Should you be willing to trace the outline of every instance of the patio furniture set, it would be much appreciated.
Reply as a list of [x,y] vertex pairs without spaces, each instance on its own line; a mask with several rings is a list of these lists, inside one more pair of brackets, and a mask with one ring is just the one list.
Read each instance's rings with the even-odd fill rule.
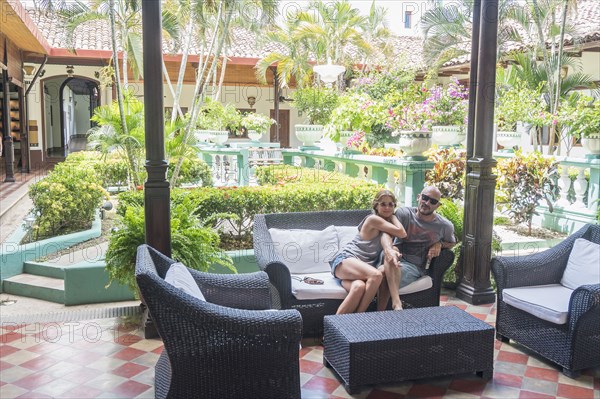
[[[455,307],[438,307],[442,276],[454,259],[451,251],[444,251],[430,266],[427,284],[423,283],[411,293],[401,294],[406,310],[333,315],[341,300],[332,281],[328,281],[319,265],[351,232],[343,226],[357,226],[368,211],[329,211],[322,212],[258,215],[254,225],[255,256],[262,271],[243,275],[216,275],[190,270],[143,244],[137,251],[136,275],[142,296],[165,344],[165,349],[156,366],[156,397],[300,397],[299,344],[302,337],[323,334],[323,362],[337,373],[349,393],[356,393],[362,386],[421,378],[474,372],[487,380],[493,375],[494,327]],[[567,298],[566,323],[560,324],[539,318],[538,314],[515,307],[515,303],[505,303],[505,290],[525,286],[562,285],[573,260],[569,255],[580,237],[591,243],[600,244],[600,226],[587,226],[561,244],[546,252],[518,258],[495,258],[493,270],[498,286],[498,307],[496,333],[498,339],[512,339],[563,367],[564,374],[574,377],[581,369],[600,365],[600,281],[571,290],[573,295]],[[592,253],[581,255],[593,272],[583,277],[591,281],[599,278],[594,269],[600,269],[600,258],[590,264]],[[298,269],[293,265],[304,257],[313,258],[314,265]],[[325,280],[321,286],[303,283],[306,276]],[[531,298],[511,294],[521,299],[520,308]],[[191,276],[174,275],[183,269]],[[294,245],[281,246],[282,239]],[[304,285],[309,291],[304,293],[300,288]]]

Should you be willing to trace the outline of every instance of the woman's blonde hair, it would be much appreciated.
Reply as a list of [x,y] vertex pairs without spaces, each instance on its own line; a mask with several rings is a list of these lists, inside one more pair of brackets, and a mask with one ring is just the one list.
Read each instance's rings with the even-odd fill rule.
[[394,203],[394,207],[396,206],[397,202],[395,195],[389,190],[385,189],[381,189],[376,195],[372,203],[373,210],[375,214],[378,214],[377,209],[377,205],[381,202],[381,198],[386,196],[391,198],[393,203]]

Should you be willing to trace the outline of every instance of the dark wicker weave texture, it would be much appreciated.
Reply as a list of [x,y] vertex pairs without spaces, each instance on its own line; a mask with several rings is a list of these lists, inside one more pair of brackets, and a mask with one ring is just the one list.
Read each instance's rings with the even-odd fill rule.
[[349,393],[355,393],[364,385],[387,383],[405,380],[471,372],[477,372],[486,379],[491,378],[493,370],[493,352],[494,328],[453,306],[355,314],[326,316],[324,320],[324,363],[333,367],[343,380]]
[[269,279],[264,272],[235,275],[221,275],[190,271],[208,302],[199,301],[162,280],[173,261],[145,244],[138,248],[136,263],[136,277],[141,294],[163,340],[165,349],[156,365],[155,392],[158,398],[300,398],[299,361],[299,346],[302,328],[302,319],[296,310],[272,311],[259,311],[270,307]]
[[[496,320],[497,338],[503,340],[512,339],[562,367],[565,374],[573,377],[578,375],[577,370],[600,366],[600,284],[584,285],[575,290],[571,297],[567,324],[561,325],[548,322],[504,303],[502,293],[505,288],[543,285],[548,284],[559,284],[567,264],[575,239],[584,238],[595,243],[600,243],[600,225],[587,225],[553,248],[532,255],[513,257],[497,257],[492,260],[492,269],[497,285],[497,313]],[[600,259],[597,263],[588,266],[600,268]]]
[[[274,300],[279,302],[282,309],[298,309],[302,315],[304,328],[302,336],[321,337],[323,332],[323,317],[335,313],[342,301],[337,299],[297,300],[292,294],[290,273],[284,262],[276,252],[268,228],[321,230],[331,225],[340,226],[357,226],[372,211],[366,210],[353,210],[351,211],[334,211],[308,212],[256,215],[254,223],[254,252],[260,269],[266,271],[272,284],[276,288],[278,295]],[[428,272],[433,281],[433,285],[430,289],[400,296],[406,308],[439,306],[439,297],[444,273],[452,264],[455,255],[449,250],[443,250],[439,257],[435,258],[431,264]]]

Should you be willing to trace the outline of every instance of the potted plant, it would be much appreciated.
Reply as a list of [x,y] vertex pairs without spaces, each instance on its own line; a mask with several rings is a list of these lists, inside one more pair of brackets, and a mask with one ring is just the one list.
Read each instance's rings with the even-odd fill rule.
[[263,114],[257,113],[251,112],[253,113],[248,113],[242,117],[241,121],[241,125],[248,130],[248,137],[253,141],[259,141],[263,134],[269,129],[272,124],[277,122]]
[[578,139],[581,139],[582,146],[588,150],[591,154],[600,155],[600,100],[587,96],[576,96],[572,95],[569,99],[561,108],[559,115],[564,124],[569,128],[568,134]]
[[221,145],[225,143],[229,136],[229,131],[233,131],[237,133],[237,128],[240,124],[241,119],[241,115],[234,105],[229,103],[225,105],[218,101],[206,98],[203,106],[200,111],[200,115],[197,122],[197,126],[201,134],[207,135],[208,138],[216,144]]
[[543,112],[545,108],[545,104],[540,95],[540,90],[536,90],[526,87],[524,83],[519,82],[512,86],[503,86],[498,89],[496,95],[496,106],[494,118],[497,128],[496,139],[498,144],[511,150],[520,143],[521,133],[517,131],[517,122],[534,123],[538,119],[538,115]]
[[465,138],[465,131],[464,127],[466,123],[468,107],[468,90],[462,85],[455,80],[448,85],[445,89],[440,85],[430,90],[429,95],[424,102],[424,107],[431,116],[432,126],[432,139],[435,144],[446,146],[455,145],[461,143]]
[[399,137],[398,145],[408,159],[417,160],[426,160],[423,154],[431,145],[431,136],[430,128],[431,124],[430,115],[425,108],[424,103],[414,103],[408,105],[391,108],[386,122],[386,126],[393,131],[391,136]]
[[330,120],[326,126],[327,136],[336,142],[340,142],[346,148],[348,139],[353,135],[355,131],[360,131],[366,133],[370,133],[374,124],[385,119],[386,115],[384,107],[381,103],[374,100],[366,93],[351,92],[339,97],[337,105],[331,113]]
[[305,148],[315,148],[313,144],[323,136],[323,127],[328,121],[332,111],[336,107],[338,98],[337,92],[329,88],[323,87],[304,87],[298,89],[292,93],[293,100],[292,104],[306,119],[307,124],[299,124],[295,125],[296,135],[303,144]]

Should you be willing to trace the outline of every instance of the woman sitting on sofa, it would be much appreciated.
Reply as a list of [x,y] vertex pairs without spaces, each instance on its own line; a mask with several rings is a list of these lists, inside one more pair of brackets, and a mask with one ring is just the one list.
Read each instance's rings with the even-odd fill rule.
[[403,238],[407,235],[405,230],[395,215],[396,198],[393,193],[388,190],[380,190],[373,201],[373,214],[366,217],[358,226],[358,233],[330,262],[333,276],[341,280],[341,284],[349,292],[335,314],[340,314],[366,311],[375,296],[384,277],[383,273],[377,267],[380,261],[380,254],[382,250],[381,237],[384,232],[399,238]]

